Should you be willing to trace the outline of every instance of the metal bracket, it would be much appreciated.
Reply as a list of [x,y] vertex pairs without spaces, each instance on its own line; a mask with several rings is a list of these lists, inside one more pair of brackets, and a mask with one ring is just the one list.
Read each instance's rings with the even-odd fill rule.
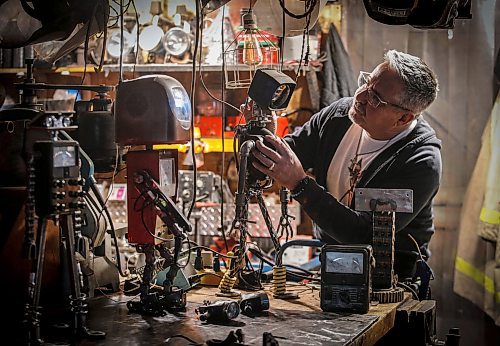
[[355,210],[360,211],[389,211],[411,213],[413,212],[413,190],[409,189],[385,189],[363,188],[357,188],[355,191]]

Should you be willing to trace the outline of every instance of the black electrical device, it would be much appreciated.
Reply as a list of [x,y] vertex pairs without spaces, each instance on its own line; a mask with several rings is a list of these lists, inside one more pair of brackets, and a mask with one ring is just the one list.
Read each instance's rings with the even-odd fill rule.
[[265,292],[257,292],[259,293],[254,293],[243,295],[242,296],[239,302],[241,313],[251,316],[260,313],[265,310],[268,310],[270,305],[269,302],[269,298]]
[[79,159],[79,144],[75,141],[38,141],[33,145],[34,157],[34,163],[33,170],[29,173],[34,175],[35,189],[35,211],[40,218],[54,214],[70,213],[83,207],[83,193],[80,189],[84,181],[80,178]]
[[212,322],[227,322],[237,317],[240,312],[240,308],[238,302],[229,300],[224,301],[217,301],[213,303],[209,301],[205,301],[203,305],[199,306],[195,311],[199,316],[200,321]]
[[321,279],[320,306],[323,311],[332,312],[367,313],[369,309],[371,288],[371,267],[372,249],[370,245],[326,245],[322,247],[320,256],[321,266]]

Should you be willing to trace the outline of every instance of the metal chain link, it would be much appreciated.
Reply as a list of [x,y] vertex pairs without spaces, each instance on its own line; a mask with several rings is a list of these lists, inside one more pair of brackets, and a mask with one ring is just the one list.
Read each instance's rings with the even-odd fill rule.
[[293,216],[288,214],[288,203],[290,198],[288,189],[283,186],[280,190],[281,215],[276,233],[279,239],[285,234],[285,241],[288,241],[289,237],[293,237],[293,231],[291,223],[291,220],[294,220],[296,218]]

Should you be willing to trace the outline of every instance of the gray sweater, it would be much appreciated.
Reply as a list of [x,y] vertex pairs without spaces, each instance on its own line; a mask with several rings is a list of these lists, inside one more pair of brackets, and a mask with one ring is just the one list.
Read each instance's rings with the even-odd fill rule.
[[[395,272],[402,278],[412,277],[418,257],[418,250],[408,234],[415,238],[424,257],[429,257],[428,244],[434,231],[432,205],[432,201],[438,190],[441,176],[441,157],[440,153],[441,143],[428,123],[420,116],[414,129],[409,135],[392,144],[375,158],[365,171],[356,187],[399,189],[413,189],[413,213],[396,213]],[[348,208],[326,191],[326,179],[329,165],[345,133],[352,124],[347,115],[353,98],[342,98],[314,115],[301,129],[285,138],[300,160],[305,170],[312,169],[316,181],[306,185],[304,190],[296,199],[314,222],[314,236],[329,244],[370,244],[372,237],[372,215],[368,212],[358,212],[354,210],[354,203]]]

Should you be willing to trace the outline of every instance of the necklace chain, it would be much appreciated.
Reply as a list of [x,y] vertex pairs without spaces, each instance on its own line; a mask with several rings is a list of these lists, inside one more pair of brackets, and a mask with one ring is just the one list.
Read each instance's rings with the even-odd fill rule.
[[349,188],[347,192],[341,197],[340,202],[347,196],[347,205],[350,205],[353,197],[354,189],[359,181],[360,181],[363,173],[362,166],[362,160],[361,156],[372,154],[382,150],[395,138],[397,134],[386,141],[386,143],[378,149],[362,153],[359,153],[363,132],[364,131],[362,128],[357,145],[356,150],[355,156],[351,160],[348,168],[349,174]]

